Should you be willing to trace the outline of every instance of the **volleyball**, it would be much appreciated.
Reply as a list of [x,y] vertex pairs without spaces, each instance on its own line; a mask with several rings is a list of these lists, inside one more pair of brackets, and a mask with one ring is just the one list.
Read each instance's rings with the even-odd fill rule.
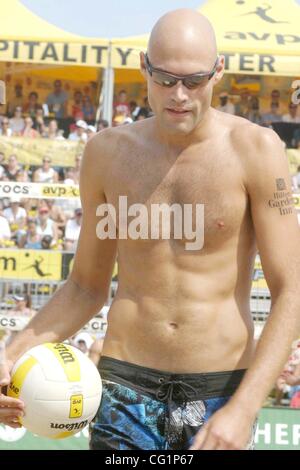
[[11,382],[7,392],[9,396],[23,400],[25,405],[25,415],[20,419],[20,423],[31,432],[40,436],[56,439],[66,438],[82,430],[94,417],[101,402],[102,388],[101,378],[97,369],[91,360],[75,347],[62,343],[46,343],[28,350],[14,365],[11,376]]

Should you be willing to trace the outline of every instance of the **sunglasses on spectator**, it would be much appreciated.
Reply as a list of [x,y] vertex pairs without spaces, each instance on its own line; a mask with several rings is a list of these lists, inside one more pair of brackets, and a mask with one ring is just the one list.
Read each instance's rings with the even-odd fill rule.
[[218,64],[219,58],[217,57],[216,61],[213,68],[210,72],[201,72],[187,75],[183,76],[172,74],[158,68],[153,67],[149,60],[147,53],[145,55],[145,60],[146,68],[149,74],[153,79],[153,81],[161,86],[165,87],[170,88],[176,85],[181,80],[184,86],[189,89],[194,89],[198,87],[204,87],[214,75],[216,71]]

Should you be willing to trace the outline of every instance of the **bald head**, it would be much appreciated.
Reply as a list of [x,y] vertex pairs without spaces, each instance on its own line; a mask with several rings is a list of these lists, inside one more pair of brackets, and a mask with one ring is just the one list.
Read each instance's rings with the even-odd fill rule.
[[167,13],[159,19],[153,28],[150,37],[148,45],[148,52],[152,62],[158,67],[167,61],[177,61],[186,60],[193,66],[201,65],[204,67],[208,67],[214,63],[217,55],[217,50],[215,34],[211,24],[206,17],[194,10],[190,9],[179,9]]

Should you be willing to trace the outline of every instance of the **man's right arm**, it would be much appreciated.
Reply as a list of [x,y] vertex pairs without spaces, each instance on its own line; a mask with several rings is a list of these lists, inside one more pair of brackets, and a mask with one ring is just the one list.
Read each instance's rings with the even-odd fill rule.
[[105,165],[108,160],[105,147],[107,138],[97,135],[87,143],[82,164],[80,180],[80,192],[83,210],[83,220],[76,254],[72,271],[66,283],[55,293],[51,299],[32,320],[23,331],[18,334],[7,349],[7,357],[11,364],[27,350],[36,345],[46,342],[60,342],[73,335],[95,315],[103,307],[108,295],[112,272],[115,260],[117,244],[115,240],[101,240],[97,238],[96,231],[97,220],[96,210],[99,205],[106,202],[102,183],[105,176]]

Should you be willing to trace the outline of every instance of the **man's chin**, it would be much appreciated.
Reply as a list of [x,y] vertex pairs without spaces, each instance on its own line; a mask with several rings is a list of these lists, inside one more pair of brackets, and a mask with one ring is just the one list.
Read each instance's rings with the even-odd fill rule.
[[189,125],[186,123],[180,122],[182,123],[176,123],[164,122],[163,125],[165,132],[171,135],[186,135],[190,134],[193,130],[193,126]]

